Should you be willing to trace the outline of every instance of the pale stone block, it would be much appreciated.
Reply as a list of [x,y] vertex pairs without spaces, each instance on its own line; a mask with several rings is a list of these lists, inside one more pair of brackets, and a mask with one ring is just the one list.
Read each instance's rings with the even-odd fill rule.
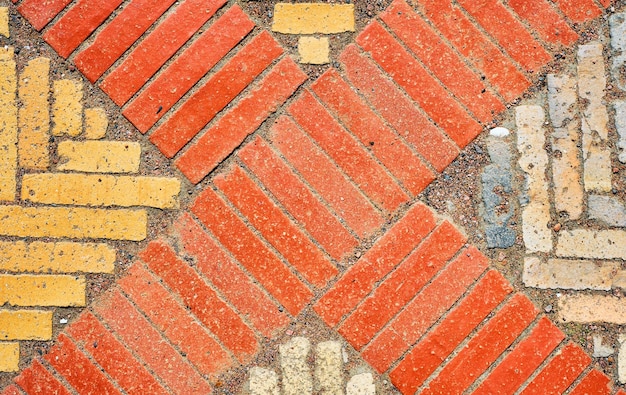
[[552,250],[552,234],[548,226],[550,219],[550,204],[548,192],[548,185],[546,172],[548,164],[548,157],[544,149],[545,137],[543,126],[545,115],[543,109],[539,106],[518,106],[516,110],[517,140],[517,147],[520,154],[519,165],[526,174],[526,194],[528,198],[528,203],[523,209],[522,215],[523,221],[523,237],[527,252],[548,252]]
[[622,90],[626,90],[626,13],[619,13],[612,15],[609,19],[610,24],[611,46],[618,53],[613,58],[612,68],[611,72],[614,79],[617,84]]
[[315,373],[317,384],[316,388],[320,394],[327,395],[343,395],[343,366],[342,347],[340,342],[334,341],[326,341],[328,342],[319,343],[316,348],[316,356]]
[[302,395],[311,394],[313,387],[311,373],[307,362],[307,358],[311,347],[308,339],[301,337],[295,337],[279,347],[281,368],[283,373],[283,394],[288,395]]
[[327,34],[332,34],[355,30],[354,4],[348,4],[297,3],[276,3],[274,10],[274,18],[272,28],[273,31],[287,34],[314,34],[318,33]]
[[575,257],[597,259],[626,259],[626,232],[621,230],[597,230],[575,229],[562,231],[559,234],[557,242],[556,254],[561,257]]
[[84,306],[86,301],[85,290],[85,278],[81,276],[55,275],[0,275],[0,284],[2,284],[2,288],[0,288],[0,305],[7,303],[14,306]]
[[567,76],[558,76],[550,74],[548,78],[548,100],[550,116],[554,130],[552,137],[552,148],[554,152],[552,164],[554,191],[554,201],[557,212],[566,212],[570,219],[578,219],[583,211],[583,187],[581,178],[582,168],[579,157],[579,150],[577,146],[580,142],[579,134],[580,120],[575,110],[577,102],[576,83],[574,78]]
[[326,64],[330,62],[329,53],[330,55],[329,42],[327,37],[320,38],[304,36],[299,38],[298,45],[298,50],[300,57],[299,62],[305,64]]
[[15,200],[16,189],[17,155],[17,144],[18,140],[16,96],[17,83],[16,70],[16,65],[14,59],[14,52],[12,47],[0,48],[0,201],[11,201]]
[[626,324],[626,302],[624,299],[612,296],[576,294],[578,295],[563,295],[559,300],[559,319],[563,322],[572,322],[585,323],[604,322],[622,325]]
[[626,208],[622,202],[615,198],[610,196],[590,195],[588,198],[588,212],[589,218],[601,221],[610,226],[621,227],[626,227]]
[[0,310],[0,340],[50,340],[52,336],[52,321],[53,315],[52,311],[26,310]]
[[376,388],[373,382],[373,377],[371,373],[362,373],[354,376],[348,381],[346,389],[346,395],[376,395]]
[[58,144],[57,152],[59,156],[59,164],[56,169],[61,170],[77,171],[95,173],[134,173],[138,171],[140,165],[141,155],[141,148],[140,144],[135,142],[115,141],[64,141]]
[[613,103],[615,111],[615,127],[619,135],[619,139],[617,144],[619,151],[619,161],[626,164],[626,101],[616,101]]
[[604,358],[609,356],[614,353],[614,349],[611,347],[603,344],[603,338],[597,335],[593,335],[593,341],[594,347],[592,356],[595,358]]
[[623,384],[626,383],[626,335],[622,334],[618,337],[619,344],[620,342],[620,347],[618,357],[618,378],[619,382]]
[[611,173],[610,150],[608,146],[608,112],[603,102],[606,85],[605,67],[601,43],[591,43],[579,46],[578,53],[578,88],[579,96],[584,104],[582,108],[582,128],[583,136],[582,143],[584,166],[584,184],[587,191],[609,192],[612,188],[611,183]]
[[53,136],[60,136],[67,135],[72,137],[76,137],[82,133],[83,129],[82,116],[83,118],[83,107],[82,103],[83,93],[82,81],[66,80],[59,80],[53,82],[53,102],[52,111],[54,124],[52,130]]
[[617,274],[620,267],[619,263],[615,262],[608,262],[596,263],[592,261],[584,260],[575,260],[551,259],[546,262],[537,257],[526,257],[524,261],[523,281],[526,286],[544,289],[567,289],[582,290],[586,289],[601,290],[611,290],[613,279]]
[[279,395],[280,393],[278,383],[278,377],[274,371],[257,367],[252,367],[250,371],[250,382],[249,386],[251,395]]

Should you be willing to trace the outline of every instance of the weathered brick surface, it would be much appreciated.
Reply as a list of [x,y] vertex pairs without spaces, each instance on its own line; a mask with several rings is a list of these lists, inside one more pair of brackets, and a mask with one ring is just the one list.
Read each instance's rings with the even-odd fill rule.
[[0,201],[15,201],[16,185],[17,159],[17,107],[15,102],[17,85],[17,79],[15,75],[16,66],[13,57],[14,50],[11,46],[0,50],[0,150],[2,154],[0,157]]
[[4,342],[0,344],[0,371],[5,372],[15,372],[19,370],[19,343],[15,342]]
[[85,278],[81,276],[55,275],[10,275],[4,274],[0,276],[0,282],[3,286],[2,293],[0,293],[0,302],[9,304],[15,306],[84,306],[86,302],[85,293]]
[[597,394],[601,395],[604,394],[608,395],[613,393],[613,389],[610,383],[609,377],[599,371],[594,369],[585,376],[582,381],[569,393],[573,395]]
[[52,116],[53,122],[52,135],[57,136],[69,135],[67,136],[75,137],[82,133],[83,129],[82,116],[83,104],[82,106],[83,90],[82,81],[76,80],[59,80],[53,82],[53,97]]
[[33,395],[47,393],[57,395],[71,395],[71,392],[48,370],[36,358],[31,365],[22,371],[20,375],[16,377],[15,382],[29,395]]
[[298,43],[299,63],[310,64],[326,64],[330,62],[330,46],[328,37],[322,37],[320,38],[303,36],[305,37],[299,37]]
[[548,0],[509,0],[507,3],[509,7],[526,22],[531,25],[544,41],[554,44],[558,44],[568,46],[572,44],[578,39],[578,35],[566,22],[552,6]]
[[347,31],[354,31],[355,27],[354,12],[354,4],[322,4],[308,3],[300,4],[278,3],[274,9],[274,19],[272,27],[272,31],[288,34],[307,34],[324,33],[326,34],[339,33]]
[[0,310],[0,339],[5,340],[50,340],[52,333],[52,312],[48,311],[26,310]]
[[19,165],[29,169],[46,169],[49,164],[49,122],[48,107],[49,89],[48,78],[50,63],[49,58],[37,58],[30,61],[20,74],[19,83],[19,98],[22,104],[18,109],[19,123],[18,147],[19,157]]
[[37,30],[41,30],[58,14],[72,1],[70,0],[52,0],[44,2],[37,0],[25,0],[19,5],[18,10],[33,26]]
[[57,166],[58,170],[85,172],[94,173],[136,173],[139,169],[140,163],[141,147],[139,143],[118,141],[75,141],[67,140],[59,143],[57,147],[57,152],[60,162]]
[[84,110],[84,135],[86,139],[95,140],[104,138],[106,134],[108,126],[108,120],[106,112],[103,108],[89,108]]

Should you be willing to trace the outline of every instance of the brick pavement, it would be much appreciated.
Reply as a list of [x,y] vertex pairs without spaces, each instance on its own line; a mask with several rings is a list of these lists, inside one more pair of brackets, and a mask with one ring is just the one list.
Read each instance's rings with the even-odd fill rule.
[[[416,197],[506,105],[525,91],[557,51],[576,40],[575,24],[597,18],[610,3],[590,0],[550,1],[413,1],[413,6],[398,0],[356,36],[339,56],[340,68],[332,68],[312,82],[271,34],[256,25],[235,2],[186,0],[178,3],[135,0],[120,7],[121,1],[21,1],[16,8],[60,55],[68,59],[118,104],[125,115],[200,190],[168,232],[151,241],[130,269],[58,337],[50,352],[24,369],[2,393],[220,393],[221,377],[232,368],[243,369],[259,354],[264,343],[306,314],[316,314],[380,374],[385,374],[401,393],[513,393],[520,388],[526,393],[614,393],[608,378],[593,367],[590,358],[506,281],[452,223],[439,218]],[[137,199],[155,199],[154,206],[171,204],[171,199],[158,199],[137,180],[116,181],[99,189],[85,174],[78,182],[64,176],[53,182],[80,190],[96,187],[97,194],[59,202],[71,205],[135,205]],[[79,134],[74,109],[81,98],[76,83],[58,83],[53,90],[68,101],[53,108],[65,122],[55,122],[52,133]],[[64,197],[43,185],[55,175],[33,173],[27,196],[40,204]],[[77,227],[49,227],[63,237],[109,238]],[[16,128],[6,121],[0,140],[10,152]],[[16,167],[5,158],[0,170],[9,188]],[[30,208],[7,208],[8,218],[30,218]],[[10,236],[34,236],[36,230],[9,226]],[[125,196],[109,196],[119,181],[124,185]],[[79,164],[81,147],[68,148]],[[58,213],[80,215],[78,207]],[[20,277],[11,275],[3,283],[12,284]],[[0,102],[11,111],[10,99]],[[15,96],[15,88],[1,91]]]

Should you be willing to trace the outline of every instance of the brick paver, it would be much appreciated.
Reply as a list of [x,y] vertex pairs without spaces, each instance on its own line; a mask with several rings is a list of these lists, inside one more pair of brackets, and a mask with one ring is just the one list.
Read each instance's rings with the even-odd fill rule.
[[[24,369],[14,382],[25,393],[179,393],[210,393],[228,369],[251,362],[264,344],[305,315],[317,316],[348,343],[379,373],[388,373],[393,385],[404,393],[460,393],[470,387],[480,392],[560,393],[576,382],[575,394],[606,386],[606,377],[589,367],[591,359],[575,344],[558,347],[564,336],[520,293],[488,266],[487,260],[452,223],[437,217],[430,208],[414,199],[493,118],[535,81],[537,71],[552,59],[553,43],[570,45],[577,34],[569,23],[591,20],[603,12],[594,1],[532,1],[528,7],[514,1],[396,1],[338,56],[343,68],[326,71],[313,84],[271,33],[258,29],[238,6],[224,0],[171,2],[132,1],[120,10],[118,0],[73,3],[56,19],[68,3],[52,1],[38,10],[34,0],[23,0],[18,7],[63,58],[78,50],[72,61],[113,100],[200,192],[184,207],[170,232],[150,241],[135,263],[59,336],[49,352]],[[81,82],[66,79],[53,82],[52,123],[40,116],[41,92],[17,78],[11,47],[0,56],[0,106],[4,107],[0,143],[7,153],[0,164],[0,178],[6,198],[0,214],[9,219],[0,225],[2,236],[78,239],[69,248],[96,249],[82,239],[146,239],[147,210],[117,206],[178,207],[179,181],[117,174],[136,171],[137,156],[98,139],[107,125],[101,113],[83,109]],[[12,265],[18,271],[0,275],[0,302],[18,306],[35,306],[85,304],[84,277],[65,273],[66,264],[60,256],[50,262],[61,274],[23,274],[18,258]],[[279,347],[284,390],[301,386],[289,378],[307,370],[308,339],[295,338]],[[92,140],[63,144],[64,165],[49,167],[39,127],[52,125],[51,135]],[[373,375],[355,375],[347,384],[348,392],[370,389]],[[307,6],[333,20],[333,12],[353,6]],[[25,147],[24,166],[47,171],[22,175],[18,169],[21,146]],[[34,256],[52,245],[26,247],[7,244]],[[276,389],[276,373],[254,370]],[[103,163],[83,165],[89,151]],[[28,208],[13,203],[19,197],[39,205]],[[15,98],[26,97],[27,109],[18,111]],[[19,143],[22,124],[32,134]],[[440,50],[440,58],[433,57],[423,45]],[[348,23],[334,20],[342,31],[353,29]],[[47,68],[43,60],[27,71]],[[110,264],[84,271],[109,270]],[[541,17],[528,21],[532,9]],[[73,207],[111,205],[117,208]]]

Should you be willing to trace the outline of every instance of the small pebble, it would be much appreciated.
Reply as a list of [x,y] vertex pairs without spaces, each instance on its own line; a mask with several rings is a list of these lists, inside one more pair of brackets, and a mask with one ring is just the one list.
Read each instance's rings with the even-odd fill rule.
[[554,225],[553,229],[555,232],[559,232],[561,230],[562,226],[560,223],[558,223]]
[[60,320],[60,324],[67,324],[68,322],[68,320],[64,318],[63,318],[61,319]]
[[544,310],[546,313],[550,313],[553,309],[553,307],[550,303],[550,305],[547,305],[544,309]]

